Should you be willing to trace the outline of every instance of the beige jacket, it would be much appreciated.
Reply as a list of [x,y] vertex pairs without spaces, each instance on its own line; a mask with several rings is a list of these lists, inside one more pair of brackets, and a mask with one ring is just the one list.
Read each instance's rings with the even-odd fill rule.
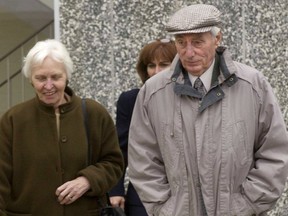
[[180,71],[178,57],[173,61],[172,68],[149,79],[139,92],[131,122],[128,153],[129,161],[129,176],[147,210],[149,215],[170,216],[203,216],[205,208],[208,216],[237,216],[263,215],[267,210],[271,209],[283,191],[287,175],[288,151],[288,138],[284,121],[276,99],[269,84],[263,75],[251,67],[232,61],[228,52],[218,49],[211,89],[205,96],[200,104],[197,94],[189,84],[188,75]]

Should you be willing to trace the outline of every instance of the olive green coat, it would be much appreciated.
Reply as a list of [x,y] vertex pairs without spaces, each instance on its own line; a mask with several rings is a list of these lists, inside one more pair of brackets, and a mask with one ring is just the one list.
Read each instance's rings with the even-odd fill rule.
[[[76,216],[83,216],[98,215],[100,206],[98,196],[105,203],[105,193],[117,183],[123,172],[123,160],[119,145],[114,123],[106,109],[98,103],[90,99],[86,99],[90,134],[89,141],[92,147],[93,159],[93,165],[87,166],[87,143],[80,98],[74,95],[73,91],[67,87],[66,92],[71,96],[71,101],[59,107],[60,116],[59,139],[57,132],[55,112],[53,108],[42,103],[37,97],[12,108],[2,116],[0,124],[0,216]],[[78,176],[85,176],[90,182],[91,190],[70,205],[60,205],[55,194],[56,188],[64,183]]]

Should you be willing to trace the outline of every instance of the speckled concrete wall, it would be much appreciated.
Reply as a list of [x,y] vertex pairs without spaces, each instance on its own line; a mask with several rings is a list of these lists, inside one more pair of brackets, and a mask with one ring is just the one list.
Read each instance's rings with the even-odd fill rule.
[[[139,51],[144,44],[158,37],[166,37],[164,26],[170,14],[183,6],[198,3],[214,4],[223,13],[224,31],[223,45],[227,46],[235,59],[254,67],[263,72],[270,82],[280,103],[286,121],[288,124],[288,99],[287,95],[288,75],[288,7],[287,0],[209,0],[205,1],[173,0],[76,0],[68,1],[60,0],[60,15],[61,39],[67,46],[71,52],[75,65],[75,72],[70,84],[79,95],[96,99],[106,107],[115,118],[115,103],[120,93],[131,88],[139,87],[140,81],[135,72],[135,66]],[[286,192],[270,215],[288,215],[288,211],[284,213],[283,206],[288,200]]]

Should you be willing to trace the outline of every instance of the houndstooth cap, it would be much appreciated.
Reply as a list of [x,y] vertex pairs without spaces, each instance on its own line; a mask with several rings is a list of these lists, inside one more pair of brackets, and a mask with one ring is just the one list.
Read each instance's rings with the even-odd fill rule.
[[207,32],[211,30],[215,26],[221,28],[222,23],[220,19],[221,13],[217,8],[211,5],[199,4],[194,4],[196,5],[191,5],[183,8],[174,13],[166,25],[166,29],[169,34],[175,34],[196,33]]

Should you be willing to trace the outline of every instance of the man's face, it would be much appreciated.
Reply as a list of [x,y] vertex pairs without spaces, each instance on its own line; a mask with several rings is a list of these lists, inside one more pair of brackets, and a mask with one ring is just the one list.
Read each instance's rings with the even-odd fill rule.
[[221,39],[221,33],[218,33],[216,37],[209,32],[205,32],[203,33],[196,33],[180,34],[175,36],[175,42],[177,51],[181,62],[186,71],[195,76],[199,76],[205,72],[210,66],[215,56],[215,51]]

